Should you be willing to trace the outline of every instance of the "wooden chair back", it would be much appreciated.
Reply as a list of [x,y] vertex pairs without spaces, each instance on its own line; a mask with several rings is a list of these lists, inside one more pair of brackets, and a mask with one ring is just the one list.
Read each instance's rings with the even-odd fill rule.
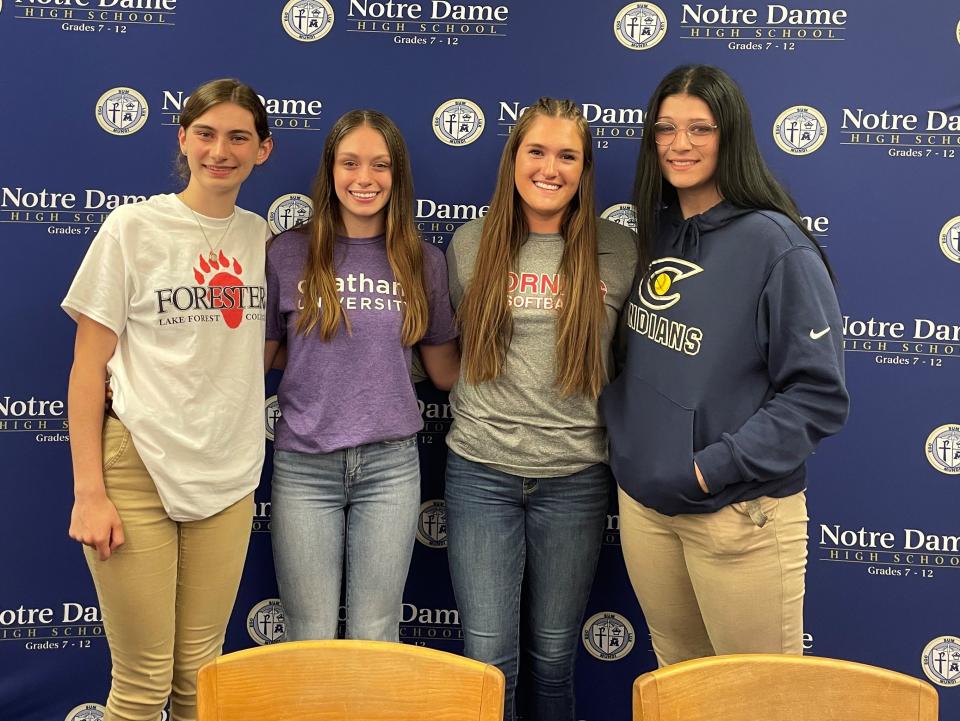
[[496,667],[437,650],[405,644],[368,641],[335,640],[281,643],[227,654],[201,667],[198,679],[198,721],[502,721],[505,677]]
[[756,654],[711,657],[682,662],[641,675],[633,685],[633,721],[938,721],[938,695],[930,684],[910,676],[854,662],[815,657]]

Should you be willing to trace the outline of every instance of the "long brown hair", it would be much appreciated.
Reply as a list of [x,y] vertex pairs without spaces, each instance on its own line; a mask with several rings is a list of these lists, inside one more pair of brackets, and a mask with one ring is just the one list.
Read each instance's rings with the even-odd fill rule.
[[309,237],[309,250],[305,268],[305,280],[303,288],[303,308],[298,320],[298,331],[305,335],[317,327],[322,340],[330,340],[337,332],[342,322],[350,332],[350,321],[340,304],[335,280],[334,249],[337,232],[342,226],[340,207],[333,182],[333,169],[337,150],[344,137],[358,127],[365,126],[380,132],[386,142],[391,162],[392,186],[386,210],[386,248],[388,260],[403,294],[403,318],[400,339],[405,346],[413,346],[427,332],[428,310],[424,280],[422,246],[413,217],[413,179],[407,147],[396,125],[385,114],[372,110],[354,110],[343,115],[332,127],[326,138],[320,164],[312,187],[313,217],[302,229]]
[[458,310],[463,354],[463,370],[467,382],[478,383],[497,378],[502,371],[513,328],[512,311],[508,303],[508,273],[515,269],[520,249],[527,239],[529,228],[515,183],[516,156],[525,135],[539,116],[567,119],[575,123],[582,141],[584,165],[577,192],[566,209],[561,225],[564,246],[559,271],[563,301],[557,312],[556,333],[556,385],[564,397],[577,393],[596,399],[605,380],[602,332],[606,322],[598,261],[594,193],[594,170],[590,129],[578,106],[571,101],[543,97],[524,112],[507,141],[501,157],[496,187],[483,228],[473,274]]

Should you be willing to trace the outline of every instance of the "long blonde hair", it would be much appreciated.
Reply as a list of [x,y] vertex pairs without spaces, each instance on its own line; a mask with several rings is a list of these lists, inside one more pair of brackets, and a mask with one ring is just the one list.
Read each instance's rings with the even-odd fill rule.
[[410,347],[420,340],[426,332],[428,321],[428,309],[424,279],[422,247],[413,216],[413,180],[407,147],[397,127],[385,114],[372,110],[354,110],[343,115],[328,133],[311,194],[314,207],[313,217],[302,229],[310,237],[303,290],[303,308],[298,320],[297,330],[305,335],[317,328],[322,340],[331,340],[343,322],[349,333],[351,327],[349,319],[340,304],[335,280],[334,251],[336,235],[342,224],[339,203],[332,178],[337,149],[345,136],[358,127],[367,126],[380,132],[386,143],[391,161],[392,187],[386,210],[386,250],[389,263],[403,294],[403,320],[401,330],[401,342]]
[[500,161],[497,183],[484,224],[472,277],[458,310],[463,356],[463,372],[467,382],[478,383],[497,378],[502,371],[513,328],[512,311],[507,301],[509,272],[515,270],[519,252],[530,231],[515,183],[516,156],[525,135],[538,116],[569,119],[576,124],[582,142],[584,165],[577,192],[567,208],[561,223],[564,246],[559,268],[562,303],[557,312],[556,357],[556,385],[564,397],[578,393],[596,399],[605,380],[604,357],[602,339],[605,317],[598,260],[594,196],[594,170],[590,129],[578,106],[571,101],[543,97],[521,116],[506,143]]

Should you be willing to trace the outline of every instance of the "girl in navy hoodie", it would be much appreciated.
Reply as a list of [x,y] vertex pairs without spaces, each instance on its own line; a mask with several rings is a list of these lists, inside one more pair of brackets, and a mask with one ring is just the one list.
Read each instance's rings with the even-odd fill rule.
[[619,485],[622,550],[661,665],[708,655],[751,652],[802,653],[802,616],[807,543],[806,460],[821,439],[841,429],[849,406],[843,374],[841,320],[831,270],[819,245],[803,227],[795,204],[768,171],[757,147],[746,102],[734,81],[718,68],[696,65],[676,68],[661,81],[650,102],[635,186],[640,244],[639,276],[621,317],[626,367],[600,399],[610,438],[611,466]]

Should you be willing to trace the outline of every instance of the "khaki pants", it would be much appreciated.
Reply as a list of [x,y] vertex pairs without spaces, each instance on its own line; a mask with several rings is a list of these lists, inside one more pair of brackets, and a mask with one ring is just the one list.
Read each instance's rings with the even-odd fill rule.
[[804,492],[784,498],[761,497],[753,501],[736,503],[712,513],[666,516],[643,506],[619,489],[621,541],[627,569],[651,633],[654,651],[661,666],[692,658],[737,653],[802,653],[804,579],[807,553],[807,516]]
[[195,522],[176,522],[167,517],[153,482],[134,447],[128,430],[116,418],[108,417],[103,436],[104,477],[107,494],[117,508],[123,524],[125,543],[106,561],[98,560],[95,550],[85,547],[85,554],[96,587],[112,659],[112,680],[105,721],[157,721],[169,697],[172,721],[193,721],[196,717],[196,679],[199,666],[220,654],[227,624],[235,600],[250,534],[253,508],[252,494],[212,517]]

